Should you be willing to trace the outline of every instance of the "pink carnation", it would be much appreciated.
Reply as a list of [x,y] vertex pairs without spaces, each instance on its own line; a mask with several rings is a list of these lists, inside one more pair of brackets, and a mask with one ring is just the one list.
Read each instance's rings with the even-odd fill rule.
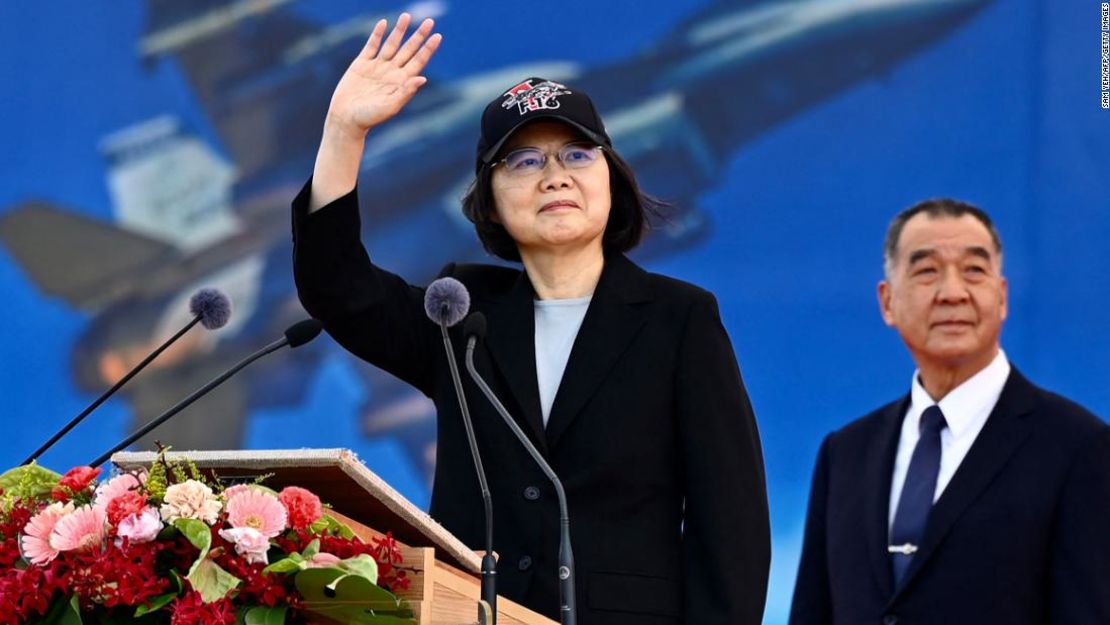
[[59,551],[51,546],[50,537],[55,527],[62,518],[74,511],[74,507],[72,503],[63,504],[59,502],[48,506],[32,517],[23,530],[23,534],[20,538],[20,546],[22,555],[31,563],[37,565],[45,565],[57,557]]
[[147,507],[138,514],[131,514],[123,519],[118,526],[117,535],[121,538],[126,538],[132,543],[145,543],[153,541],[163,527],[158,510],[153,507]]
[[247,489],[236,494],[227,501],[226,508],[228,519],[228,524],[237,529],[244,528],[249,528],[257,531],[267,538],[275,537],[286,528],[287,518],[287,512],[277,497],[256,489]]
[[234,544],[236,553],[242,556],[249,563],[268,563],[267,552],[270,546],[269,539],[256,529],[248,527],[219,530],[219,535],[226,540]]
[[51,547],[58,551],[84,551],[100,544],[107,535],[107,526],[105,512],[88,505],[76,509],[72,514],[67,515],[58,521],[54,527],[49,540]]

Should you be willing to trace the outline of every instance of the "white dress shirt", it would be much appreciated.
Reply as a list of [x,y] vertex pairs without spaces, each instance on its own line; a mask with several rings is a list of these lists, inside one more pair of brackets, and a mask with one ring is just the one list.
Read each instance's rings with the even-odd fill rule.
[[903,421],[894,466],[889,505],[888,528],[892,525],[912,455],[920,436],[919,421],[925,409],[935,404],[939,406],[948,426],[941,431],[941,459],[933,501],[939,498],[970,449],[994,408],[1011,371],[1010,365],[1004,353],[1001,349],[989,365],[951,391],[938,402],[934,401],[921,384],[918,370],[913,373],[910,404]]

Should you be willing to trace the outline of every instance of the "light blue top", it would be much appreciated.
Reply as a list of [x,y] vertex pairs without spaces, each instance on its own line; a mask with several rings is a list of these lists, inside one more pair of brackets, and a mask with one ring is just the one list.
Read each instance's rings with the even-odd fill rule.
[[547,425],[551,409],[573,345],[586,313],[592,296],[582,298],[546,300],[538,300],[534,301],[536,370],[543,422]]

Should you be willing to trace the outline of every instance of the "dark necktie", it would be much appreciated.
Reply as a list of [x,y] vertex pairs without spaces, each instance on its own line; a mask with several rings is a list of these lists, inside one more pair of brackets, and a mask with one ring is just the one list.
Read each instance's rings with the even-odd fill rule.
[[919,425],[920,436],[912,455],[890,533],[890,545],[887,549],[891,554],[895,585],[899,586],[918,548],[933,503],[941,457],[940,433],[946,426],[945,417],[937,405],[932,405],[922,413]]

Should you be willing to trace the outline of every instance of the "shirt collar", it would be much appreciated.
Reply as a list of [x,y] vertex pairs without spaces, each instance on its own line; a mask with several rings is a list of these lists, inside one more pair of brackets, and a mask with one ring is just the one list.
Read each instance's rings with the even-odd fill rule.
[[1000,349],[998,353],[988,366],[981,370],[944,396],[939,402],[935,402],[921,384],[918,369],[914,372],[911,389],[911,407],[906,416],[912,415],[916,421],[927,407],[935,404],[939,406],[945,418],[949,431],[954,438],[959,438],[984,412],[989,413],[996,404],[1012,368],[1004,352]]

